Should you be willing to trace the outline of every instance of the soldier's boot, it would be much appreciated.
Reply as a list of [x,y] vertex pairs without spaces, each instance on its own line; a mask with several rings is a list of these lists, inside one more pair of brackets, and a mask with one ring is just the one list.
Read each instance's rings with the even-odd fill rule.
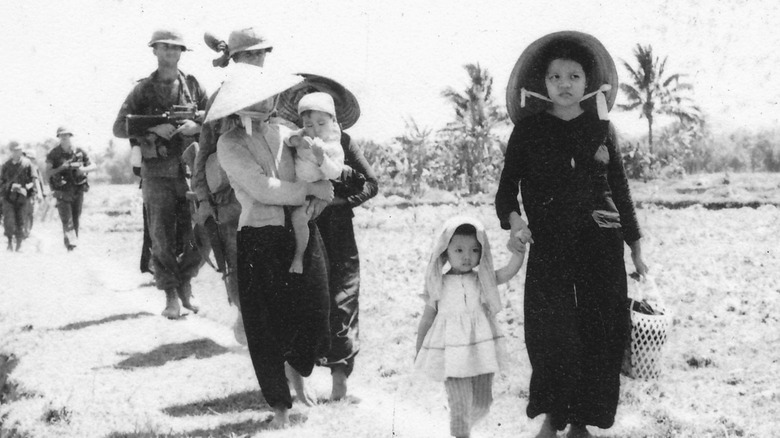
[[17,236],[16,241],[15,251],[18,252],[20,251],[21,246],[23,239],[24,238],[18,237]]
[[180,310],[179,299],[175,289],[169,289],[165,291],[166,299],[166,306],[161,315],[169,319],[178,319],[180,316]]
[[13,251],[13,238],[9,236],[7,239],[8,240],[7,249],[9,251]]
[[187,281],[180,286],[177,290],[179,299],[180,299],[183,307],[190,310],[194,313],[198,313],[199,307],[192,304],[192,290],[190,281]]

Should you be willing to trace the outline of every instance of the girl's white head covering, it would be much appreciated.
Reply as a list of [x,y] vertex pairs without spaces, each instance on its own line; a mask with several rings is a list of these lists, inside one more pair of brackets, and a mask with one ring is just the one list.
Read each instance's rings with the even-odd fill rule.
[[502,307],[497,287],[494,267],[488,239],[484,227],[481,222],[474,218],[466,216],[457,216],[445,221],[434,243],[426,274],[424,295],[427,302],[438,301],[441,297],[441,291],[443,271],[446,261],[445,252],[455,231],[460,225],[469,224],[475,227],[477,239],[482,248],[480,261],[477,272],[481,288],[481,298],[483,303],[487,305],[490,312],[494,314],[500,311]]

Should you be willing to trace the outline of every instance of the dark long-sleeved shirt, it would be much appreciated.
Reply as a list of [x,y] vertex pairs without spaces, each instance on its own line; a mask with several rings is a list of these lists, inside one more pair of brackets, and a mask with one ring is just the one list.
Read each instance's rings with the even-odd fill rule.
[[[160,81],[155,70],[150,76],[139,81],[127,97],[120,109],[113,125],[113,132],[116,137],[130,139],[132,145],[140,144],[140,140],[129,136],[126,126],[126,115],[159,115],[165,113],[174,105],[195,104],[198,110],[205,108],[208,98],[206,90],[202,87],[194,76],[180,72],[178,81],[171,83]],[[172,139],[175,151],[171,152],[167,157],[157,157],[153,159],[144,159],[141,172],[143,177],[174,177],[181,176],[180,165],[180,156],[186,147],[198,138],[178,135]]]
[[[347,133],[342,132],[341,142],[345,155],[345,165],[351,168],[351,172],[347,172],[349,175],[342,175],[342,179],[334,182],[334,192],[335,196],[345,198],[350,208],[354,208],[376,195],[378,191],[378,181],[373,170],[358,146]],[[354,179],[358,176],[353,174],[355,171],[366,181],[362,184],[362,188],[357,192],[351,188],[355,186]]]
[[18,184],[27,191],[27,197],[30,198],[36,193],[36,177],[32,163],[25,157],[21,157],[18,162],[14,162],[13,158],[8,159],[0,168],[0,197],[6,197],[13,184]]
[[541,230],[553,231],[557,228],[578,228],[594,220],[600,227],[621,227],[625,242],[630,243],[638,240],[641,236],[614,128],[609,122],[599,120],[595,114],[586,112],[568,122],[544,112],[524,119],[516,125],[509,140],[495,203],[497,214],[503,229],[509,229],[509,215],[513,212],[521,214],[518,193],[522,194],[522,202],[531,230],[535,233]]

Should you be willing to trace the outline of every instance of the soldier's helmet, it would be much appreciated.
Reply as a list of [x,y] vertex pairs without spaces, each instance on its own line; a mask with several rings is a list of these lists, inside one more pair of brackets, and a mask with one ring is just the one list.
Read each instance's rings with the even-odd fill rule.
[[171,29],[159,29],[154,31],[148,45],[150,47],[157,43],[164,43],[168,44],[181,46],[185,50],[189,50],[183,36],[179,31]]
[[72,131],[72,130],[65,126],[59,126],[56,132],[56,136],[59,137],[63,135],[69,135],[73,136],[74,135]]
[[249,51],[260,50],[264,49],[270,51],[273,46],[267,34],[254,27],[250,27],[244,29],[236,30],[230,33],[228,41],[229,53],[231,57],[240,52]]

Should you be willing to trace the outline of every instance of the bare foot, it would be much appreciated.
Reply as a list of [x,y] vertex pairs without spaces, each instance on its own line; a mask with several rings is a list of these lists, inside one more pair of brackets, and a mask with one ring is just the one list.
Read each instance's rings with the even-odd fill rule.
[[566,438],[592,438],[592,436],[587,429],[586,425],[579,425],[571,424],[568,433],[566,434]]
[[175,291],[171,290],[166,290],[166,306],[161,315],[169,319],[178,319],[180,316],[180,309],[179,300],[177,296]]
[[194,313],[198,313],[199,307],[192,304],[192,289],[189,281],[180,286],[177,290],[179,298],[181,301],[183,307],[190,310]]
[[291,273],[297,273],[302,274],[303,272],[303,262],[302,258],[295,258],[292,262],[289,271]]
[[543,424],[535,438],[553,438],[557,437],[557,430],[552,424],[551,416],[548,413],[545,417]]
[[234,336],[237,342],[242,345],[246,346],[248,344],[241,314],[239,313],[233,325],[233,330]]
[[272,407],[274,414],[274,418],[270,423],[269,428],[274,429],[283,429],[289,427],[289,410],[285,407]]
[[296,370],[287,363],[285,363],[285,374],[295,390],[296,398],[305,405],[310,407],[316,405],[316,398],[306,389],[304,379]]
[[333,369],[332,374],[332,392],[329,400],[336,401],[341,400],[346,396],[347,392],[347,378],[346,374],[342,369],[337,367]]

